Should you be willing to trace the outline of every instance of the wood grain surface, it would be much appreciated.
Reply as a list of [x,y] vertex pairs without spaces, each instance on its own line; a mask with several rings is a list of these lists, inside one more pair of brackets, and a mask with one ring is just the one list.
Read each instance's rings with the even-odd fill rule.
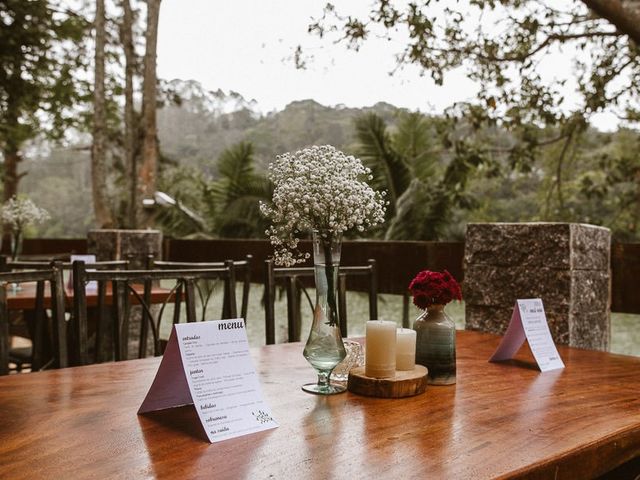
[[301,344],[272,345],[251,351],[266,396],[280,428],[208,445],[191,406],[140,416],[135,415],[156,373],[160,359],[155,358],[4,377],[0,379],[0,477],[14,479],[55,478],[196,478],[349,479],[372,478],[407,479],[415,478],[480,479],[493,478],[588,479],[640,455],[640,358],[559,347],[567,369],[542,374],[535,369],[529,351],[522,352],[517,360],[499,364],[486,362],[500,338],[475,332],[458,332],[458,382],[452,386],[428,386],[425,394],[401,399],[384,399],[360,396],[348,393],[326,397],[304,394],[299,385],[315,380],[314,370],[304,361]]
[[[29,310],[35,307],[35,293],[36,288],[35,283],[23,283],[20,290],[7,289],[7,303],[9,310]],[[170,292],[170,289],[155,287],[152,290],[152,303],[163,303],[167,298]],[[93,307],[97,305],[98,301],[97,289],[88,289],[86,297],[88,306]],[[66,306],[70,309],[73,304],[73,289],[64,288]],[[50,288],[46,284],[44,302],[45,308],[50,308],[51,304]],[[107,284],[106,299],[107,306],[111,304],[113,298],[111,284]],[[136,285],[135,288],[139,295],[143,293],[143,285]],[[139,304],[137,299],[132,293],[130,297],[131,304]]]
[[427,386],[427,368],[421,365],[415,365],[414,369],[410,371],[396,371],[394,378],[373,378],[365,375],[365,366],[353,368],[349,373],[347,388],[351,392],[356,394],[381,398],[402,398],[424,393]]

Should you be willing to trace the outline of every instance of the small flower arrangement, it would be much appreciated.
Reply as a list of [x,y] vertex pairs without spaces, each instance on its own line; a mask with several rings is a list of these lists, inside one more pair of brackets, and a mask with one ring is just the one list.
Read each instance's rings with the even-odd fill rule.
[[448,271],[440,272],[425,270],[418,273],[409,285],[409,289],[413,297],[413,302],[419,309],[425,309],[433,305],[444,305],[453,300],[462,300],[461,290],[460,286],[453,276]]
[[0,211],[0,215],[2,222],[10,228],[12,232],[12,257],[15,261],[19,253],[22,236],[25,227],[48,220],[50,216],[46,210],[35,205],[33,201],[28,198],[18,198],[14,196],[3,205]]
[[353,156],[349,156],[331,146],[311,146],[293,153],[280,154],[269,166],[269,177],[275,186],[271,204],[260,203],[261,212],[272,220],[272,225],[266,232],[275,250],[275,262],[280,265],[289,266],[304,262],[308,257],[297,250],[300,233],[317,230],[325,243],[352,229],[363,231],[383,222],[386,204],[383,193],[375,192],[362,178],[372,179],[370,169],[364,167],[361,161]]

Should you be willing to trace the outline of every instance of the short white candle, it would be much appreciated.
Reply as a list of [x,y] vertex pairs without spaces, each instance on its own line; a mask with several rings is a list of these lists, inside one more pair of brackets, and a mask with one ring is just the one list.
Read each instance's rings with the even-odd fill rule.
[[416,331],[411,329],[399,328],[397,330],[396,361],[396,369],[400,371],[409,371],[415,369],[416,341]]
[[367,321],[366,328],[365,375],[374,378],[386,378],[395,376],[396,360],[396,322],[379,320]]

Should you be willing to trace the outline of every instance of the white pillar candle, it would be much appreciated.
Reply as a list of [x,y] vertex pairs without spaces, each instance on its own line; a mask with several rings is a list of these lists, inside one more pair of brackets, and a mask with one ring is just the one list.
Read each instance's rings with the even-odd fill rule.
[[399,328],[397,330],[396,359],[396,370],[409,371],[415,369],[416,341],[416,331],[411,329]]
[[374,378],[386,378],[395,376],[396,358],[396,322],[379,320],[367,321],[366,328],[365,374],[365,375]]

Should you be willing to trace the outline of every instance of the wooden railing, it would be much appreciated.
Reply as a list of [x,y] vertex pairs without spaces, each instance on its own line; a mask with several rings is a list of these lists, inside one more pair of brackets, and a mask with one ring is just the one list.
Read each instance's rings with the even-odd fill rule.
[[612,288],[611,311],[622,313],[640,313],[640,244],[636,243],[613,243],[611,250]]
[[[344,241],[342,253],[342,265],[362,265],[370,258],[377,260],[379,288],[380,293],[404,294],[409,282],[418,271],[426,268],[434,270],[446,269],[462,283],[464,274],[463,269],[464,242],[383,241]],[[221,261],[227,259],[242,259],[248,254],[253,255],[252,282],[262,283],[264,275],[264,260],[273,254],[273,249],[267,240],[249,239],[181,240],[166,238],[163,247],[163,258],[174,261]],[[612,311],[623,313],[640,313],[640,280],[640,244],[613,243],[611,253],[612,281]],[[22,252],[27,255],[45,255],[67,253],[86,254],[87,242],[83,239],[25,239]],[[301,242],[301,250],[311,252],[310,242]],[[348,288],[364,290],[364,286],[354,285]]]
[[[370,257],[376,260],[378,271],[378,288],[381,293],[403,294],[414,275],[424,268],[439,269],[447,269],[457,278],[462,279],[462,261],[464,244],[460,243],[408,242],[364,241],[345,241],[342,250],[342,265],[364,265]],[[252,281],[262,282],[264,277],[264,260],[273,255],[273,249],[267,240],[169,240],[165,241],[164,253],[170,260],[181,261],[217,261],[227,258],[243,258],[248,254],[253,254]],[[299,248],[304,252],[311,252],[311,242],[302,241]],[[355,283],[348,288],[366,291],[366,286]]]

